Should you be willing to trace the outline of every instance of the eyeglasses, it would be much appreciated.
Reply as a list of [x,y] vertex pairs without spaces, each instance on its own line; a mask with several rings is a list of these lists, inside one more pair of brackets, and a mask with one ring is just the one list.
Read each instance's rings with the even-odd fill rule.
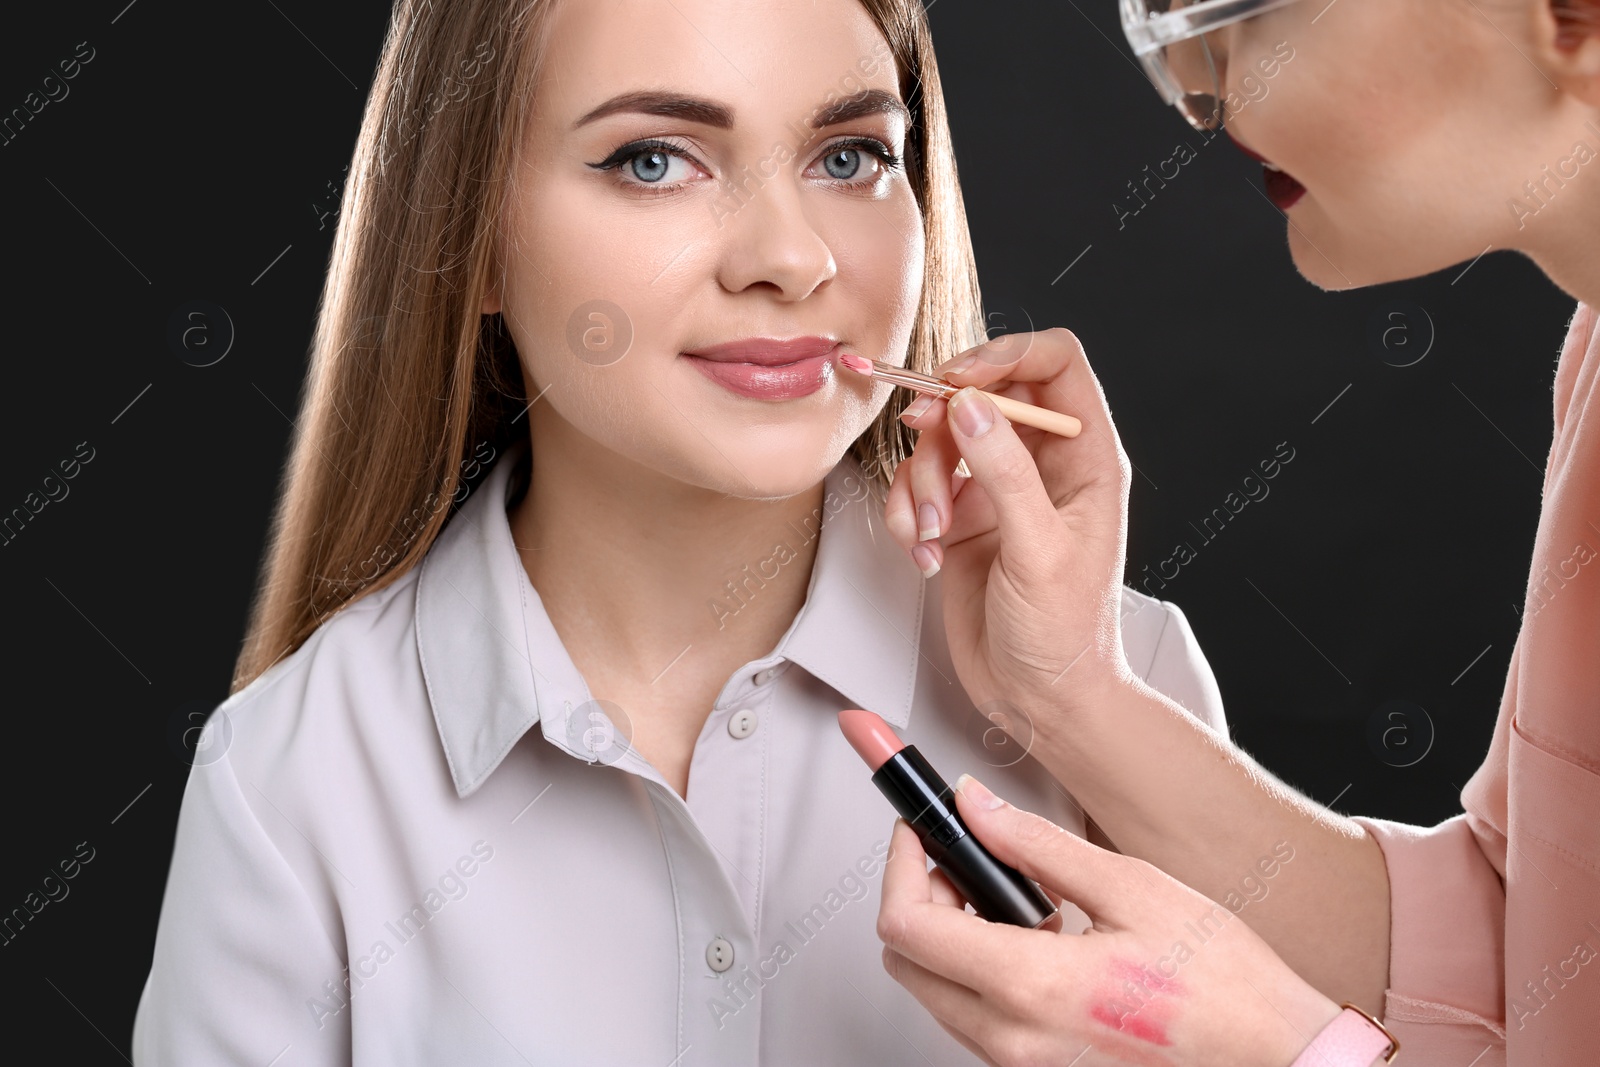
[[1203,35],[1297,0],[1119,0],[1120,16],[1126,38],[1157,91],[1197,129],[1207,131],[1221,128],[1224,118],[1220,80],[1216,60]]

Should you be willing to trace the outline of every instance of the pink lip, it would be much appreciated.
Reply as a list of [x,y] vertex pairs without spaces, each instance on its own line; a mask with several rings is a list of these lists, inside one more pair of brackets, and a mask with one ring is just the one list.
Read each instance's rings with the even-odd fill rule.
[[792,339],[752,338],[703,347],[682,353],[699,371],[731,392],[754,399],[782,400],[799,398],[815,392],[833,375],[832,357],[840,346],[840,342],[820,337],[801,337]]
[[1273,169],[1267,165],[1272,162],[1240,141],[1231,131],[1227,131],[1238,149],[1248,157],[1262,164],[1265,192],[1271,202],[1281,211],[1287,212],[1306,192],[1305,187],[1286,171]]

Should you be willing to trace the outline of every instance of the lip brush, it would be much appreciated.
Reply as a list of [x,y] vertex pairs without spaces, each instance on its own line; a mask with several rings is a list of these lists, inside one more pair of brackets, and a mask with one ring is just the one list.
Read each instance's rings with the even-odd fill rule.
[[[855,372],[931,396],[947,399],[961,388],[942,379],[850,353],[841,353],[838,361]],[[1082,430],[1081,421],[1072,416],[1023,402],[1010,397],[986,391],[988,397],[1011,422],[1030,426],[1068,438],[1076,437]]]

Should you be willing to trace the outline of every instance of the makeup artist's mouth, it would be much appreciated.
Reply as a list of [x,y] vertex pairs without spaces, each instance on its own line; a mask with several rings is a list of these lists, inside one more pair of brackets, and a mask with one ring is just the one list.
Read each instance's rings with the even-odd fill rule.
[[751,338],[696,348],[681,354],[708,378],[732,392],[751,399],[786,400],[807,396],[819,390],[835,373],[833,362],[842,342],[822,337],[801,337],[791,339]]
[[1306,192],[1305,187],[1295,178],[1274,164],[1268,159],[1233,137],[1234,144],[1246,155],[1262,164],[1266,194],[1273,204],[1281,211],[1287,212]]

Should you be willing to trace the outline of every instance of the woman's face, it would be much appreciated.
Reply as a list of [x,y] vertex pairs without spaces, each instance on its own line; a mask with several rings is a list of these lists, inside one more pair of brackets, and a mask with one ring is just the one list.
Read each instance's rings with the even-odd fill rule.
[[[1515,210],[1512,200],[1527,197],[1524,182],[1541,179],[1540,163],[1557,164],[1581,137],[1598,146],[1600,139],[1584,131],[1582,110],[1558,92],[1528,57],[1538,54],[1540,0],[1303,0],[1212,34],[1207,39],[1226,61],[1224,93],[1236,93],[1225,127],[1235,139],[1289,176],[1269,176],[1267,189],[1288,217],[1289,247],[1302,274],[1324,288],[1341,289],[1427,274],[1478,257],[1487,247],[1535,249],[1549,222]],[[1275,53],[1281,64],[1261,63]]]
[[840,350],[903,364],[920,293],[924,256],[923,223],[902,162],[908,124],[888,44],[857,0],[631,0],[599,4],[567,0],[551,11],[531,120],[523,136],[500,252],[505,288],[484,301],[484,312],[503,310],[530,385],[537,436],[607,462],[617,457],[681,481],[747,499],[789,496],[816,485],[874,419],[885,397],[836,363]]

